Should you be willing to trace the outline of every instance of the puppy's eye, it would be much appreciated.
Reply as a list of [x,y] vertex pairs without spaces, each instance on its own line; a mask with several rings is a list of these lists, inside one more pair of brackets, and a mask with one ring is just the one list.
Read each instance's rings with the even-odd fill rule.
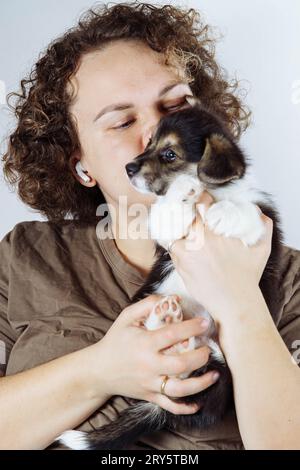
[[175,152],[171,149],[168,149],[164,151],[160,154],[161,159],[165,162],[171,162],[175,160],[177,156]]

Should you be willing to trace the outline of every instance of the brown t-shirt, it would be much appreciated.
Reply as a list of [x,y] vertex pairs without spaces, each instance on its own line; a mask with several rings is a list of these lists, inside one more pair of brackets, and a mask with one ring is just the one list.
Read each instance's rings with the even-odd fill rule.
[[[15,374],[99,341],[105,334],[119,314],[129,303],[132,296],[144,282],[145,277],[124,259],[112,238],[100,239],[96,224],[77,226],[70,220],[62,224],[35,221],[18,223],[0,242],[0,364],[6,375]],[[169,450],[214,449],[243,449],[235,413],[231,412],[223,422],[204,431],[197,429],[187,431],[180,428],[176,431],[162,430],[143,437],[129,449],[165,449]],[[295,341],[300,339],[300,251],[285,245],[281,262],[281,316],[279,331],[291,354],[295,353]],[[99,427],[115,418],[120,411],[129,405],[124,397],[114,396],[88,419],[75,429],[86,431]]]

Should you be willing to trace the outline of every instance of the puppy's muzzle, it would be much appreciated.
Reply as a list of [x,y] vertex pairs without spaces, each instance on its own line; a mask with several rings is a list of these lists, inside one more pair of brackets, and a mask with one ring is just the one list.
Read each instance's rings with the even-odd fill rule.
[[131,162],[127,164],[126,165],[125,167],[128,177],[131,178],[138,173],[141,167],[141,165],[139,163],[135,162]]

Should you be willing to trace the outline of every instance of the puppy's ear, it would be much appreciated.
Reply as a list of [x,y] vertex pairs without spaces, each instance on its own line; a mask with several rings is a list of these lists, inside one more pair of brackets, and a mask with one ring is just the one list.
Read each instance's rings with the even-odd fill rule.
[[206,144],[204,152],[197,166],[197,171],[199,179],[204,182],[218,184],[224,183],[234,179],[240,178],[243,174],[245,170],[245,164],[244,159],[239,149],[223,135],[214,133],[210,135],[210,137],[206,138]]

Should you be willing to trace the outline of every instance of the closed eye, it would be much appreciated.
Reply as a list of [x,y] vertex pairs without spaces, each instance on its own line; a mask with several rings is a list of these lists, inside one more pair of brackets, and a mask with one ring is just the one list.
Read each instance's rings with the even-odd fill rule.
[[128,127],[127,125],[128,125],[135,121],[134,119],[129,121],[128,121],[123,124],[119,125],[121,126],[114,127],[111,129],[122,129]]
[[[179,108],[183,106],[184,105],[189,104],[187,100],[186,101],[186,96],[191,96],[189,95],[185,95],[184,100],[177,104],[172,106],[164,107],[163,109],[167,111],[171,111],[177,108]],[[114,129],[125,129],[129,127],[131,123],[135,122],[135,119],[130,119],[132,120],[127,121],[119,126],[111,128]]]
[[185,95],[182,100],[178,103],[172,106],[164,107],[165,110],[171,110],[182,107],[183,106],[188,104],[189,105],[191,104],[186,100],[187,96],[191,96],[190,93],[189,95]]
[[184,103],[186,102],[182,103],[168,107],[164,108],[167,110],[169,110],[174,109],[180,107],[184,104],[186,104]]

